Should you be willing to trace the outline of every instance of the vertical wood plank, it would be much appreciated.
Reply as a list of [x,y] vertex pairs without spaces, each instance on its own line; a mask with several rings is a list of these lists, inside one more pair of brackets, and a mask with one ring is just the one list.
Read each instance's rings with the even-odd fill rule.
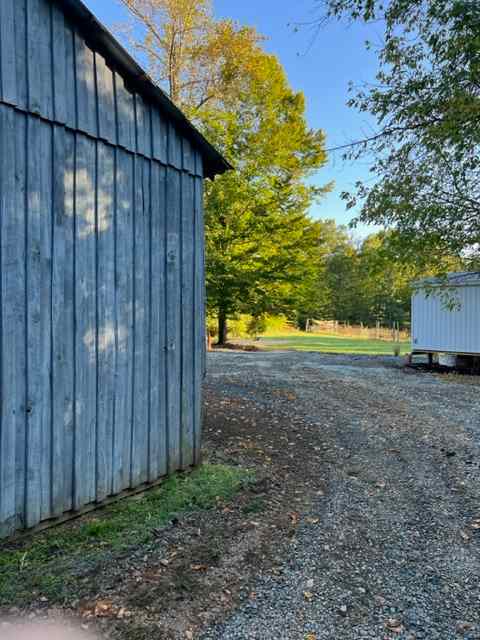
[[135,118],[136,140],[136,152],[139,154],[144,155],[144,149],[145,145],[144,134],[145,130],[144,129],[145,113],[144,102],[142,98],[139,94],[134,94],[135,110]]
[[16,54],[17,44],[15,34],[15,12],[13,0],[3,0],[0,4],[0,65],[1,91],[2,101],[13,105],[17,105],[17,84],[16,61]]
[[51,383],[52,363],[52,207],[53,126],[41,121],[40,128],[40,155],[41,159],[40,172],[40,288],[40,341],[37,348],[41,356],[40,365],[34,374],[39,376],[38,384],[41,392],[39,409],[41,413],[41,518],[46,519],[52,516],[52,391]]
[[66,57],[66,35],[65,20],[63,12],[56,4],[52,4],[52,49],[53,71],[53,106],[54,118],[57,123],[65,124],[67,117],[67,80]]
[[52,242],[51,311],[52,333],[52,388],[51,392],[52,402],[51,427],[52,437],[51,447],[52,507],[52,515],[57,516],[61,515],[64,510],[64,497],[65,493],[64,476],[64,443],[66,427],[65,422],[66,384],[65,368],[66,360],[65,288],[65,262],[73,257],[69,254],[67,259],[65,249],[65,130],[62,126],[53,126],[53,177]]
[[203,177],[204,172],[203,171],[203,158],[201,154],[198,150],[194,149],[195,165],[195,175],[200,176],[198,177]]
[[136,151],[135,134],[135,119],[134,96],[126,89],[123,78],[119,74],[115,73],[115,81],[117,100],[118,137],[118,144],[122,147],[132,152]]
[[30,112],[41,115],[47,119],[53,119],[53,79],[51,59],[52,34],[51,25],[51,5],[45,0],[29,0],[28,7],[28,31],[27,35],[28,45],[28,56],[29,108]]
[[77,129],[77,101],[76,78],[75,43],[75,34],[69,24],[65,21],[65,57],[66,79],[66,123],[69,128],[73,129]]
[[133,310],[132,306],[133,298],[133,155],[119,149],[117,171],[116,246],[117,342],[115,409],[114,469],[113,490],[115,494],[129,486],[130,480],[132,419],[133,347]]
[[181,464],[184,469],[193,464],[195,444],[194,439],[195,405],[194,371],[195,363],[194,325],[195,315],[199,311],[194,308],[195,265],[194,260],[194,214],[194,178],[186,172],[181,172],[182,206],[181,234],[182,238],[181,267],[182,281],[181,285],[182,297],[181,301],[182,321],[182,355],[181,376],[182,384],[181,417],[182,421],[181,430]]
[[17,520],[16,527],[20,529],[25,526],[26,444],[26,405],[27,401],[26,376],[26,272],[25,268],[26,246],[27,182],[27,115],[20,113],[16,113],[16,129],[15,172],[16,179],[15,200],[15,229],[12,228],[11,233],[6,231],[8,237],[16,235],[15,244],[16,258],[15,263],[15,274],[12,273],[12,278],[17,278],[17,283],[14,294],[10,294],[15,308],[19,313],[16,319],[15,356],[15,364],[17,371],[15,375],[16,385],[14,393],[17,403],[15,432],[16,436],[16,453],[15,457],[16,479],[16,506]]
[[[151,344],[152,340],[151,329],[151,258],[152,254],[151,237],[151,219],[152,211],[151,190],[152,168],[151,160],[143,157],[143,203],[144,207],[143,226],[144,249],[143,256],[143,269],[145,308],[144,319],[144,355],[142,366],[145,385],[144,397],[145,401],[145,419],[143,439],[145,443],[141,461],[141,483],[147,482],[149,478],[151,419],[150,409],[151,403]],[[147,118],[150,119],[150,113]]]
[[182,150],[181,139],[174,125],[169,120],[168,127],[168,164],[180,170],[182,169]]
[[42,339],[41,330],[41,264],[42,254],[41,250],[42,224],[41,197],[41,165],[44,160],[41,155],[41,122],[33,117],[28,117],[28,145],[29,153],[27,163],[28,185],[27,199],[28,213],[26,226],[27,234],[26,276],[27,290],[27,385],[28,393],[26,410],[27,416],[26,477],[26,491],[25,500],[26,506],[25,525],[30,528],[41,521],[41,493],[42,409],[43,393],[41,376],[43,357],[41,350]]
[[96,480],[96,296],[96,233],[95,189],[96,181],[96,143],[79,133],[77,137],[75,211],[75,276],[76,282],[75,305],[76,336],[75,337],[76,360],[75,382],[76,380],[75,417],[75,498],[74,505],[76,509],[94,500]]
[[165,300],[166,290],[165,270],[166,258],[166,217],[166,169],[157,162],[152,162],[151,197],[151,298],[150,381],[150,418],[149,461],[149,480],[153,481],[167,473],[167,420],[166,371],[166,304]]
[[191,144],[189,140],[185,138],[182,139],[183,159],[183,170],[191,174],[195,174],[195,161],[194,152]]
[[166,208],[167,240],[166,272],[167,284],[167,298],[166,302],[167,310],[166,318],[167,326],[167,389],[168,423],[168,453],[169,471],[180,469],[180,407],[181,401],[180,378],[181,356],[181,342],[180,273],[180,216],[180,172],[168,166],[167,175],[167,204]]
[[75,33],[76,84],[76,89],[78,117],[77,125],[79,130],[84,132],[92,136],[97,136],[97,101],[95,77],[95,65],[93,52],[86,44],[83,38]]
[[28,76],[27,67],[27,52],[26,11],[26,0],[15,0],[14,4],[15,14],[15,50],[16,72],[16,86],[17,98],[16,103],[19,108],[26,109],[27,105],[27,80]]
[[204,249],[205,245],[204,232],[203,197],[203,180],[197,177],[194,184],[195,194],[195,229],[194,233],[195,239],[195,274],[194,297],[195,321],[194,370],[195,401],[194,414],[194,438],[195,442],[194,455],[195,465],[200,462],[201,454],[202,416],[203,412],[202,397],[202,387],[206,364],[205,323],[205,260]]
[[25,424],[25,389],[24,368],[25,364],[24,309],[24,205],[17,209],[16,190],[16,146],[22,141],[21,130],[16,131],[16,120],[15,113],[12,109],[2,106],[0,110],[0,136],[2,140],[2,154],[0,160],[0,297],[1,304],[0,333],[1,338],[0,353],[0,381],[2,392],[0,423],[0,537],[12,534],[18,524],[16,494],[17,484],[16,465],[17,437],[22,443]]
[[97,79],[99,119],[99,137],[104,140],[112,144],[116,144],[116,120],[114,79],[113,72],[107,65],[104,58],[96,52],[95,57],[95,63]]
[[163,164],[167,164],[167,125],[159,110],[156,106],[152,106],[152,128],[151,132],[152,142],[152,152],[154,158]]
[[98,125],[99,129],[98,133],[99,137],[113,144],[117,143],[116,128],[117,130],[115,107],[115,91],[113,79],[113,72],[107,65],[104,58],[96,52],[95,57],[95,65],[97,76],[98,102]]
[[131,486],[136,486],[147,480],[148,434],[148,370],[147,366],[149,349],[148,340],[149,326],[148,283],[147,278],[149,271],[147,226],[149,213],[148,208],[149,203],[144,192],[144,175],[148,170],[148,165],[143,158],[136,156],[135,161],[135,196],[134,229],[134,355],[133,406],[132,464],[131,481]]
[[143,100],[142,96],[135,94],[136,131],[137,147],[137,152],[147,158],[151,158],[151,122],[150,105]]
[[64,510],[72,510],[74,503],[74,474],[76,467],[74,463],[75,449],[75,359],[76,354],[75,343],[75,194],[76,139],[74,133],[66,130],[65,135],[64,202],[65,246],[64,283],[65,350],[64,377],[65,402],[64,409],[64,469],[63,473],[64,493]]
[[150,103],[144,101],[144,109],[145,111],[143,137],[144,139],[144,154],[146,158],[151,159],[152,157],[152,107]]
[[97,477],[96,500],[100,501],[106,498],[111,491],[112,467],[112,442],[114,435],[114,406],[115,360],[116,356],[115,345],[115,242],[114,215],[114,149],[104,144],[99,144],[98,181],[98,217],[97,222],[98,244],[98,279],[97,283],[98,295],[98,413],[97,439],[98,443],[97,456]]

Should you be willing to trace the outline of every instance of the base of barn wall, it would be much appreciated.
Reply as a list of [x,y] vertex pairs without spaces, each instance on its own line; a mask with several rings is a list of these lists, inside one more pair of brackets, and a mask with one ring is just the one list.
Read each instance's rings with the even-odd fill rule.
[[27,529],[23,529],[16,527],[16,531],[4,534],[0,528],[0,537],[3,542],[7,542],[24,539],[46,530],[57,527],[68,522],[75,520],[95,511],[99,511],[111,505],[132,497],[137,497],[159,487],[170,477],[175,474],[182,475],[186,475],[190,473],[201,465],[201,461],[193,465],[164,476],[153,482],[143,484],[135,488],[130,489],[109,497],[101,502],[97,502],[89,504],[76,511],[70,511],[63,514],[61,516],[44,521],[37,525]]

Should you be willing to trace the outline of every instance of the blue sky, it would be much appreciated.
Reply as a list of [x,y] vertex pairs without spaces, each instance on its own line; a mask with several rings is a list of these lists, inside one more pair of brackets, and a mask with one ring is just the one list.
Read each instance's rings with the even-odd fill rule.
[[[378,41],[381,35],[374,28],[333,23],[321,29],[312,43],[312,32],[305,26],[295,33],[292,25],[296,23],[309,23],[315,16],[315,0],[298,0],[294,3],[284,0],[214,0],[215,13],[219,17],[230,17],[242,23],[254,26],[267,37],[265,48],[278,56],[285,68],[293,89],[304,91],[307,102],[307,115],[310,126],[323,129],[327,135],[327,146],[332,147],[346,143],[371,131],[372,124],[365,115],[361,115],[346,106],[349,81],[354,80],[356,84],[373,80],[377,66],[374,54],[365,50],[364,43],[366,39]],[[336,219],[338,223],[348,223],[356,211],[346,212],[344,203],[340,200],[340,193],[348,189],[359,179],[369,178],[368,167],[363,163],[344,163],[339,153],[330,155],[329,164],[319,172],[314,181],[321,185],[335,180],[335,190],[311,210],[315,217]],[[126,19],[126,14],[117,0],[83,0],[105,25],[110,28]],[[356,234],[365,235],[370,229],[360,228]]]

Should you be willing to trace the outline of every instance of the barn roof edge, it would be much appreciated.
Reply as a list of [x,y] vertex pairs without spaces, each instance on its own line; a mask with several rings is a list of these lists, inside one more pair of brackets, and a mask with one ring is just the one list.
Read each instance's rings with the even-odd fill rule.
[[159,86],[155,84],[145,71],[124,48],[112,34],[95,16],[85,5],[81,0],[53,0],[72,20],[81,32],[87,43],[93,45],[96,50],[114,63],[116,70],[123,75],[131,87],[158,104],[166,114],[177,126],[180,131],[198,148],[204,159],[204,177],[212,178],[234,168],[223,156],[200,132]]

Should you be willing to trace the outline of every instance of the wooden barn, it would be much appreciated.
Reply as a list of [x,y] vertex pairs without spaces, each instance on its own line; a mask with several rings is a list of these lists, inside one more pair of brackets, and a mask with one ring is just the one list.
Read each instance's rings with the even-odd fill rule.
[[1,537],[80,510],[194,464],[199,460],[201,429],[201,385],[204,368],[204,236],[202,203],[203,181],[225,171],[230,167],[79,0],[0,0],[0,364],[0,533]]

